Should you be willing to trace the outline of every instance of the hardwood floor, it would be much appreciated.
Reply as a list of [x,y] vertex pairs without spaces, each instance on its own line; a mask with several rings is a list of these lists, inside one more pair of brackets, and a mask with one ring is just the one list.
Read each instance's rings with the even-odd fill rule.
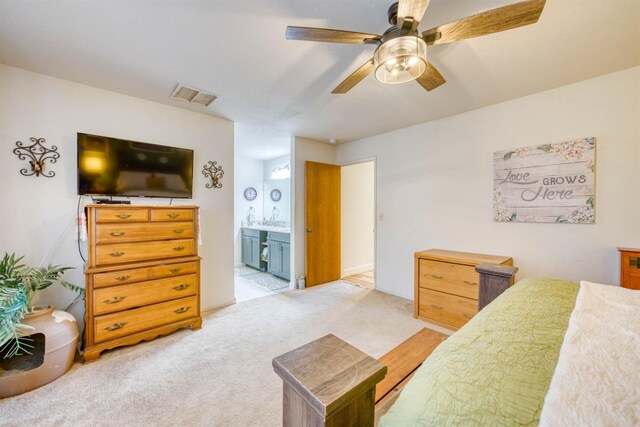
[[342,278],[342,280],[352,283],[356,284],[363,287],[373,289],[375,288],[375,270],[374,269],[367,271]]

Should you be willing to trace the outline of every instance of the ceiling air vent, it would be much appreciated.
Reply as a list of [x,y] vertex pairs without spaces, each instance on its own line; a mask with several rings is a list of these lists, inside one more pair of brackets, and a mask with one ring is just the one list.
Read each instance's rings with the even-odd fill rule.
[[217,97],[217,95],[182,85],[183,84],[178,84],[178,85],[171,95],[171,98],[198,104],[205,106],[209,106]]

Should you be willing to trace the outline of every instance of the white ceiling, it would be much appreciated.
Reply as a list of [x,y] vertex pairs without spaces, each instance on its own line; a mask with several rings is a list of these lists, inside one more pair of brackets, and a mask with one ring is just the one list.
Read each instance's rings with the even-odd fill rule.
[[[331,95],[333,88],[373,54],[374,46],[317,43],[285,40],[286,25],[315,26],[379,33],[387,29],[386,10],[393,0],[280,0],[156,1],[134,0],[90,1],[0,0],[0,62],[10,65],[146,99],[221,116],[250,127],[325,141],[333,136],[343,142],[385,132],[557,87],[640,64],[640,0],[549,0],[538,24],[466,41],[431,47],[428,52],[431,61],[447,80],[447,84],[429,93],[413,82],[397,86],[383,85],[370,76],[345,95]],[[432,0],[420,28],[424,30],[468,15],[514,2],[510,0]],[[219,94],[220,98],[206,109],[168,99],[177,82]]]
[[234,130],[234,154],[245,157],[261,160],[268,160],[290,154],[291,141],[291,137],[285,132],[269,127],[254,126],[242,123],[235,123]]

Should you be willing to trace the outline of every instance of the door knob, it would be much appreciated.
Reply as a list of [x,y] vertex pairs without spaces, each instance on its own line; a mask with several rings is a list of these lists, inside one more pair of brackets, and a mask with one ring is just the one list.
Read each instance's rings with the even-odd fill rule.
[[311,228],[306,228],[305,231],[309,233],[313,231],[312,230]]

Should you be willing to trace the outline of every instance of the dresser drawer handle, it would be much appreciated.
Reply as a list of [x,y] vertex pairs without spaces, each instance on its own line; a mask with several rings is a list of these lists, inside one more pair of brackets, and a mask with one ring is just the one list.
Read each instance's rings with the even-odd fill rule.
[[430,276],[436,279],[442,279],[445,277],[436,275],[432,275]]
[[177,247],[174,247],[173,250],[177,252],[181,252],[181,251],[185,250],[185,247],[181,246]]
[[174,213],[172,214],[167,214],[168,217],[174,219],[179,217],[181,215],[179,214]]
[[115,232],[108,233],[112,236],[115,237],[119,237],[124,235],[126,233],[117,231]]
[[469,315],[465,313],[463,313],[463,316],[468,319],[472,319],[472,316]]
[[105,330],[110,331],[114,331],[122,328],[129,322],[119,322],[121,323],[116,323],[107,327],[104,328]]
[[186,230],[182,229],[174,229],[173,231],[178,234],[182,233]]
[[431,307],[435,309],[441,309],[444,307],[432,304],[430,304],[430,308]]
[[118,218],[123,219],[125,219],[131,217],[131,215],[129,214],[119,214],[115,216]]
[[465,284],[470,285],[477,285],[477,283],[468,281],[464,281]]
[[172,273],[174,274],[179,272],[183,269],[179,268],[173,268],[169,270],[171,274]]
[[182,307],[174,311],[174,313],[179,314],[181,314],[186,312],[192,307]]
[[124,281],[130,278],[132,276],[126,275],[122,275],[124,276],[119,276],[115,278],[115,280],[120,281]]
[[124,296],[115,296],[115,297],[103,301],[104,303],[109,304],[113,304],[121,302],[128,297]]
[[124,255],[126,253],[122,252],[112,252],[114,253],[109,253],[110,256],[115,257],[120,257]]
[[186,289],[191,285],[187,284],[181,284],[172,288],[177,291],[181,291]]

